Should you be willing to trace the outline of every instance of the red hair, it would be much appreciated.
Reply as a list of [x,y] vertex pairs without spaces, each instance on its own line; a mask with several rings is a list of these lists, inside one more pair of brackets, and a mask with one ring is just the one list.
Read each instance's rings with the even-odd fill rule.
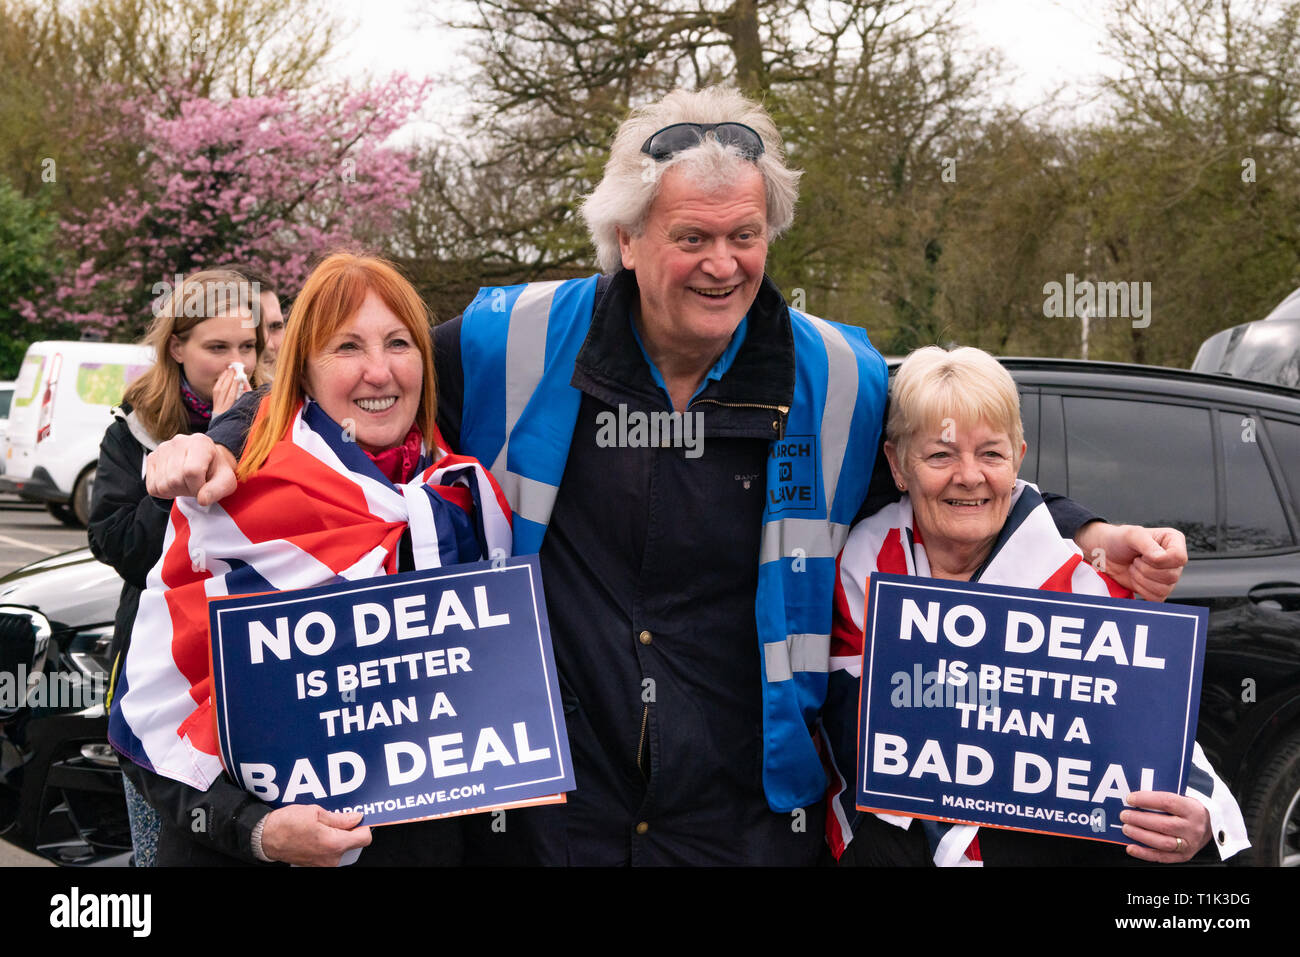
[[283,437],[305,395],[303,387],[308,360],[321,352],[338,331],[355,317],[367,295],[373,292],[404,323],[423,359],[423,389],[414,424],[419,427],[427,443],[433,443],[436,432],[436,396],[429,311],[415,290],[390,262],[379,258],[340,252],[329,255],[312,272],[294,302],[278,357],[271,392],[255,421],[236,474],[241,481],[255,473],[266,460],[273,446]]

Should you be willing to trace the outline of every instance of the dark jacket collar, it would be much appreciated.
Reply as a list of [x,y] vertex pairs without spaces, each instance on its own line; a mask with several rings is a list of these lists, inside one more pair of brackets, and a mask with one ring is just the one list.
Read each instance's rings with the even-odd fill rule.
[[[634,272],[624,269],[611,276],[603,276],[598,280],[592,325],[576,360],[571,385],[612,405],[632,395],[648,404],[665,405],[663,393],[654,382],[646,360],[632,332],[631,315],[640,295]],[[717,381],[710,381],[695,402],[789,409],[794,392],[795,361],[789,311],[776,285],[765,275],[749,312],[746,338],[727,372]]]

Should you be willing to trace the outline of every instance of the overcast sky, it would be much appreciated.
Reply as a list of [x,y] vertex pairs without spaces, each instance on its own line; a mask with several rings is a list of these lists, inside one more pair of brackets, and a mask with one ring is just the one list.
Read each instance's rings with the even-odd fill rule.
[[1102,47],[1106,37],[1103,14],[1108,5],[1100,0],[974,0],[965,19],[979,41],[1003,51],[1010,72],[1017,76],[1011,100],[1022,107],[1040,102],[1063,83],[1067,89],[1067,99],[1086,96],[1088,86],[1099,76],[1115,74],[1116,63],[1104,54]]
[[[1041,102],[1064,83],[1067,94],[1054,102],[1067,106],[1081,100],[1087,82],[1100,74],[1113,71],[1114,65],[1102,54],[1104,0],[970,0],[964,18],[977,40],[1000,49],[1015,80],[1007,96],[1021,108]],[[460,0],[333,0],[331,7],[351,21],[333,68],[337,74],[382,76],[399,69],[417,76],[451,77],[465,75],[468,65],[462,54],[464,35],[435,25],[433,9],[443,16],[469,5]],[[431,128],[454,117],[466,105],[453,84],[443,82],[430,103]]]

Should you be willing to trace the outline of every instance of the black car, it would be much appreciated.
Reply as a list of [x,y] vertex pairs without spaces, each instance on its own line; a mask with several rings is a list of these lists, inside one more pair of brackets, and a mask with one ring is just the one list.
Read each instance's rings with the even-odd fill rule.
[[[1300,866],[1300,390],[1172,369],[1067,360],[1005,359],[1020,388],[1028,451],[1020,476],[1047,489],[1068,494],[1114,520],[1180,529],[1187,537],[1190,561],[1171,600],[1208,607],[1210,624],[1197,738],[1240,801],[1254,846],[1234,862]],[[0,783],[11,840],[66,863],[107,859],[129,846],[118,772],[105,742],[103,707],[16,715],[0,726]],[[0,615],[23,617],[26,653],[35,653],[35,634],[47,634],[46,666],[80,673],[101,670],[120,585],[113,573],[83,550],[36,563],[0,580]]]
[[1240,802],[1254,847],[1238,858],[1255,863],[1300,866],[1300,390],[1172,369],[1067,360],[1003,359],[1020,387],[1028,450],[1019,475],[1041,487],[1066,494],[1116,521],[1178,528],[1186,536],[1190,561],[1170,601],[1209,608],[1209,626],[1197,739]]
[[107,742],[107,720],[103,700],[109,677],[108,653],[121,581],[112,569],[97,562],[86,548],[37,561],[0,579],[0,833],[11,842],[61,864],[126,863],[131,849],[118,758]]

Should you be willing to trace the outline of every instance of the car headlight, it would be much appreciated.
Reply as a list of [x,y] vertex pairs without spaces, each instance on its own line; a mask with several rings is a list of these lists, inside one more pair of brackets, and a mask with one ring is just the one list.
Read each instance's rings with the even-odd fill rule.
[[106,680],[111,677],[112,665],[110,651],[115,627],[110,623],[76,632],[67,643],[66,654],[73,665],[83,677]]
[[47,651],[52,630],[49,620],[40,612],[22,606],[0,605],[0,720],[11,717],[27,705],[29,691],[43,680]]
[[81,630],[61,639],[62,650],[60,672],[60,680],[66,683],[60,696],[51,696],[50,704],[57,707],[89,708],[101,709],[106,699],[111,679],[113,661],[110,656],[114,626],[110,623]]

